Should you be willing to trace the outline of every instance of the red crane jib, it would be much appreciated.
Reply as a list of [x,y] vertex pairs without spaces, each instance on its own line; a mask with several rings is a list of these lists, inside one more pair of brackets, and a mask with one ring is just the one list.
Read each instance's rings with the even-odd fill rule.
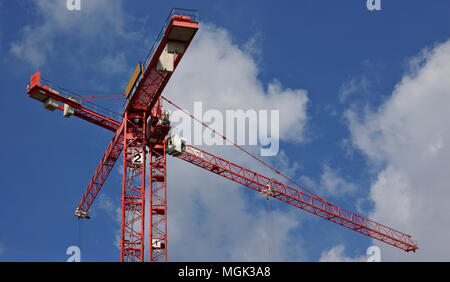
[[418,248],[417,244],[413,242],[410,235],[405,234],[359,215],[336,206],[322,199],[303,192],[288,186],[276,180],[267,177],[209,153],[193,146],[187,145],[186,152],[176,156],[176,157],[250,188],[255,190],[261,193],[289,204],[356,231],[370,237],[399,248],[407,252],[411,251],[415,252]]

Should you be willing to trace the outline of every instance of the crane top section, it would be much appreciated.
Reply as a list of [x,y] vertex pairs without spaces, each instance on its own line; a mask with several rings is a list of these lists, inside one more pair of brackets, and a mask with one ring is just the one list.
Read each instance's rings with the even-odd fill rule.
[[173,9],[166,21],[157,39],[153,45],[144,63],[139,63],[134,72],[126,88],[126,93],[127,99],[124,110],[124,113],[129,110],[151,111],[160,97],[163,90],[191,42],[198,29],[198,12],[193,10],[179,9]]

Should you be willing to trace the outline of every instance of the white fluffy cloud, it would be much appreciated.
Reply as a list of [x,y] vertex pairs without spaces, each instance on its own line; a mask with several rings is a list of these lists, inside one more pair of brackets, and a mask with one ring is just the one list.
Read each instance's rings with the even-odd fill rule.
[[[120,224],[121,218],[121,210],[120,206],[116,206],[113,201],[108,195],[104,194],[100,194],[96,200],[95,210],[98,210],[107,214],[115,223]],[[91,215],[95,217],[95,214]]]
[[340,89],[339,90],[339,101],[342,103],[346,101],[347,101],[350,96],[359,92],[367,92],[367,91],[370,86],[370,82],[369,80],[365,75],[358,77],[353,77],[348,81],[341,85]]
[[375,220],[409,234],[418,242],[420,250],[415,254],[407,254],[392,247],[381,246],[384,260],[450,260],[450,208],[449,204],[450,194],[450,176],[449,172],[450,152],[450,40],[423,52],[411,61],[411,69],[395,87],[391,97],[375,112],[365,112],[361,120],[352,110],[347,113],[354,145],[367,155],[370,161],[377,166],[384,165],[371,189],[370,196],[375,205],[371,217]]
[[316,182],[308,176],[302,176],[301,179],[305,185],[313,190],[319,195],[323,197],[344,197],[349,195],[347,194],[354,192],[358,189],[357,185],[351,182],[340,176],[340,172],[336,169],[331,168],[326,162],[323,166],[323,171],[320,177],[320,181]]
[[328,250],[322,252],[320,257],[319,262],[363,262],[367,260],[367,256],[363,255],[358,257],[351,257],[346,255],[345,252],[345,246],[341,244],[334,247]]
[[245,111],[249,109],[256,109],[279,110],[280,121],[279,128],[279,136],[283,139],[295,141],[304,141],[304,129],[306,121],[306,110],[308,99],[306,90],[285,88],[275,79],[266,88],[258,78],[258,68],[253,57],[245,52],[246,48],[240,48],[232,43],[230,36],[226,30],[206,24],[201,24],[197,37],[189,49],[167,87],[164,94],[169,98],[175,98],[177,103],[192,112],[193,102],[198,101],[202,102],[204,111],[212,108],[220,111],[241,109]]
[[95,204],[92,208],[92,212],[91,216],[94,217],[100,213],[104,213],[111,219],[115,226],[114,233],[114,240],[112,243],[115,248],[120,249],[120,236],[121,212],[121,205],[116,205],[114,201],[108,195],[104,193],[100,193],[96,200]]
[[[10,44],[10,53],[35,67],[42,67],[51,59],[55,61],[70,60],[73,69],[81,64],[99,65],[99,71],[127,72],[127,66],[124,62],[124,56],[122,52],[117,53],[110,47],[122,42],[130,41],[136,38],[137,32],[127,30],[127,17],[122,6],[122,1],[93,0],[87,1],[82,1],[81,11],[69,11],[66,6],[67,0],[36,0],[29,2],[40,20],[32,25],[24,26],[18,39]],[[91,56],[86,62],[83,58],[90,54],[96,54],[94,62]],[[111,70],[111,63],[115,64]]]

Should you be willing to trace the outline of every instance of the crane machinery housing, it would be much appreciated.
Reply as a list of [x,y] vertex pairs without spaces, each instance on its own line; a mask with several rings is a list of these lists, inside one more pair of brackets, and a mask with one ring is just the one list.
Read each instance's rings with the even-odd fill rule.
[[[267,198],[274,198],[350,229],[408,252],[418,250],[417,244],[412,240],[411,236],[334,205],[288,178],[278,171],[273,171],[293,182],[292,187],[279,180],[273,179],[187,144],[186,140],[175,134],[168,136],[171,128],[170,121],[170,111],[162,109],[162,98],[176,106],[173,102],[161,96],[164,89],[188,48],[198,29],[198,12],[194,10],[180,9],[172,9],[158,37],[144,62],[137,65],[125,90],[125,94],[121,96],[126,98],[122,115],[115,114],[63,89],[52,86],[50,82],[41,78],[41,73],[37,72],[32,76],[26,90],[29,96],[43,103],[45,109],[52,111],[60,109],[65,117],[75,116],[115,133],[99,163],[75,212],[77,218],[89,218],[88,212],[117,160],[122,156],[123,170],[121,208],[120,261],[144,261],[144,218],[150,219],[149,230],[150,245],[148,249],[150,261],[167,261],[167,189],[166,156],[170,155],[259,192]],[[145,218],[145,207],[147,201],[150,207],[149,214]],[[149,199],[144,199],[148,188]],[[226,140],[226,137],[214,131]]]

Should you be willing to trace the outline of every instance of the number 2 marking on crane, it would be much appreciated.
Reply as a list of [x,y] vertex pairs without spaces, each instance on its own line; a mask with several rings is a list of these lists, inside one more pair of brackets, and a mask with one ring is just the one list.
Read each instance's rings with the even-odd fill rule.
[[142,153],[137,153],[137,154],[133,156],[132,161],[133,164],[141,164],[142,162]]

